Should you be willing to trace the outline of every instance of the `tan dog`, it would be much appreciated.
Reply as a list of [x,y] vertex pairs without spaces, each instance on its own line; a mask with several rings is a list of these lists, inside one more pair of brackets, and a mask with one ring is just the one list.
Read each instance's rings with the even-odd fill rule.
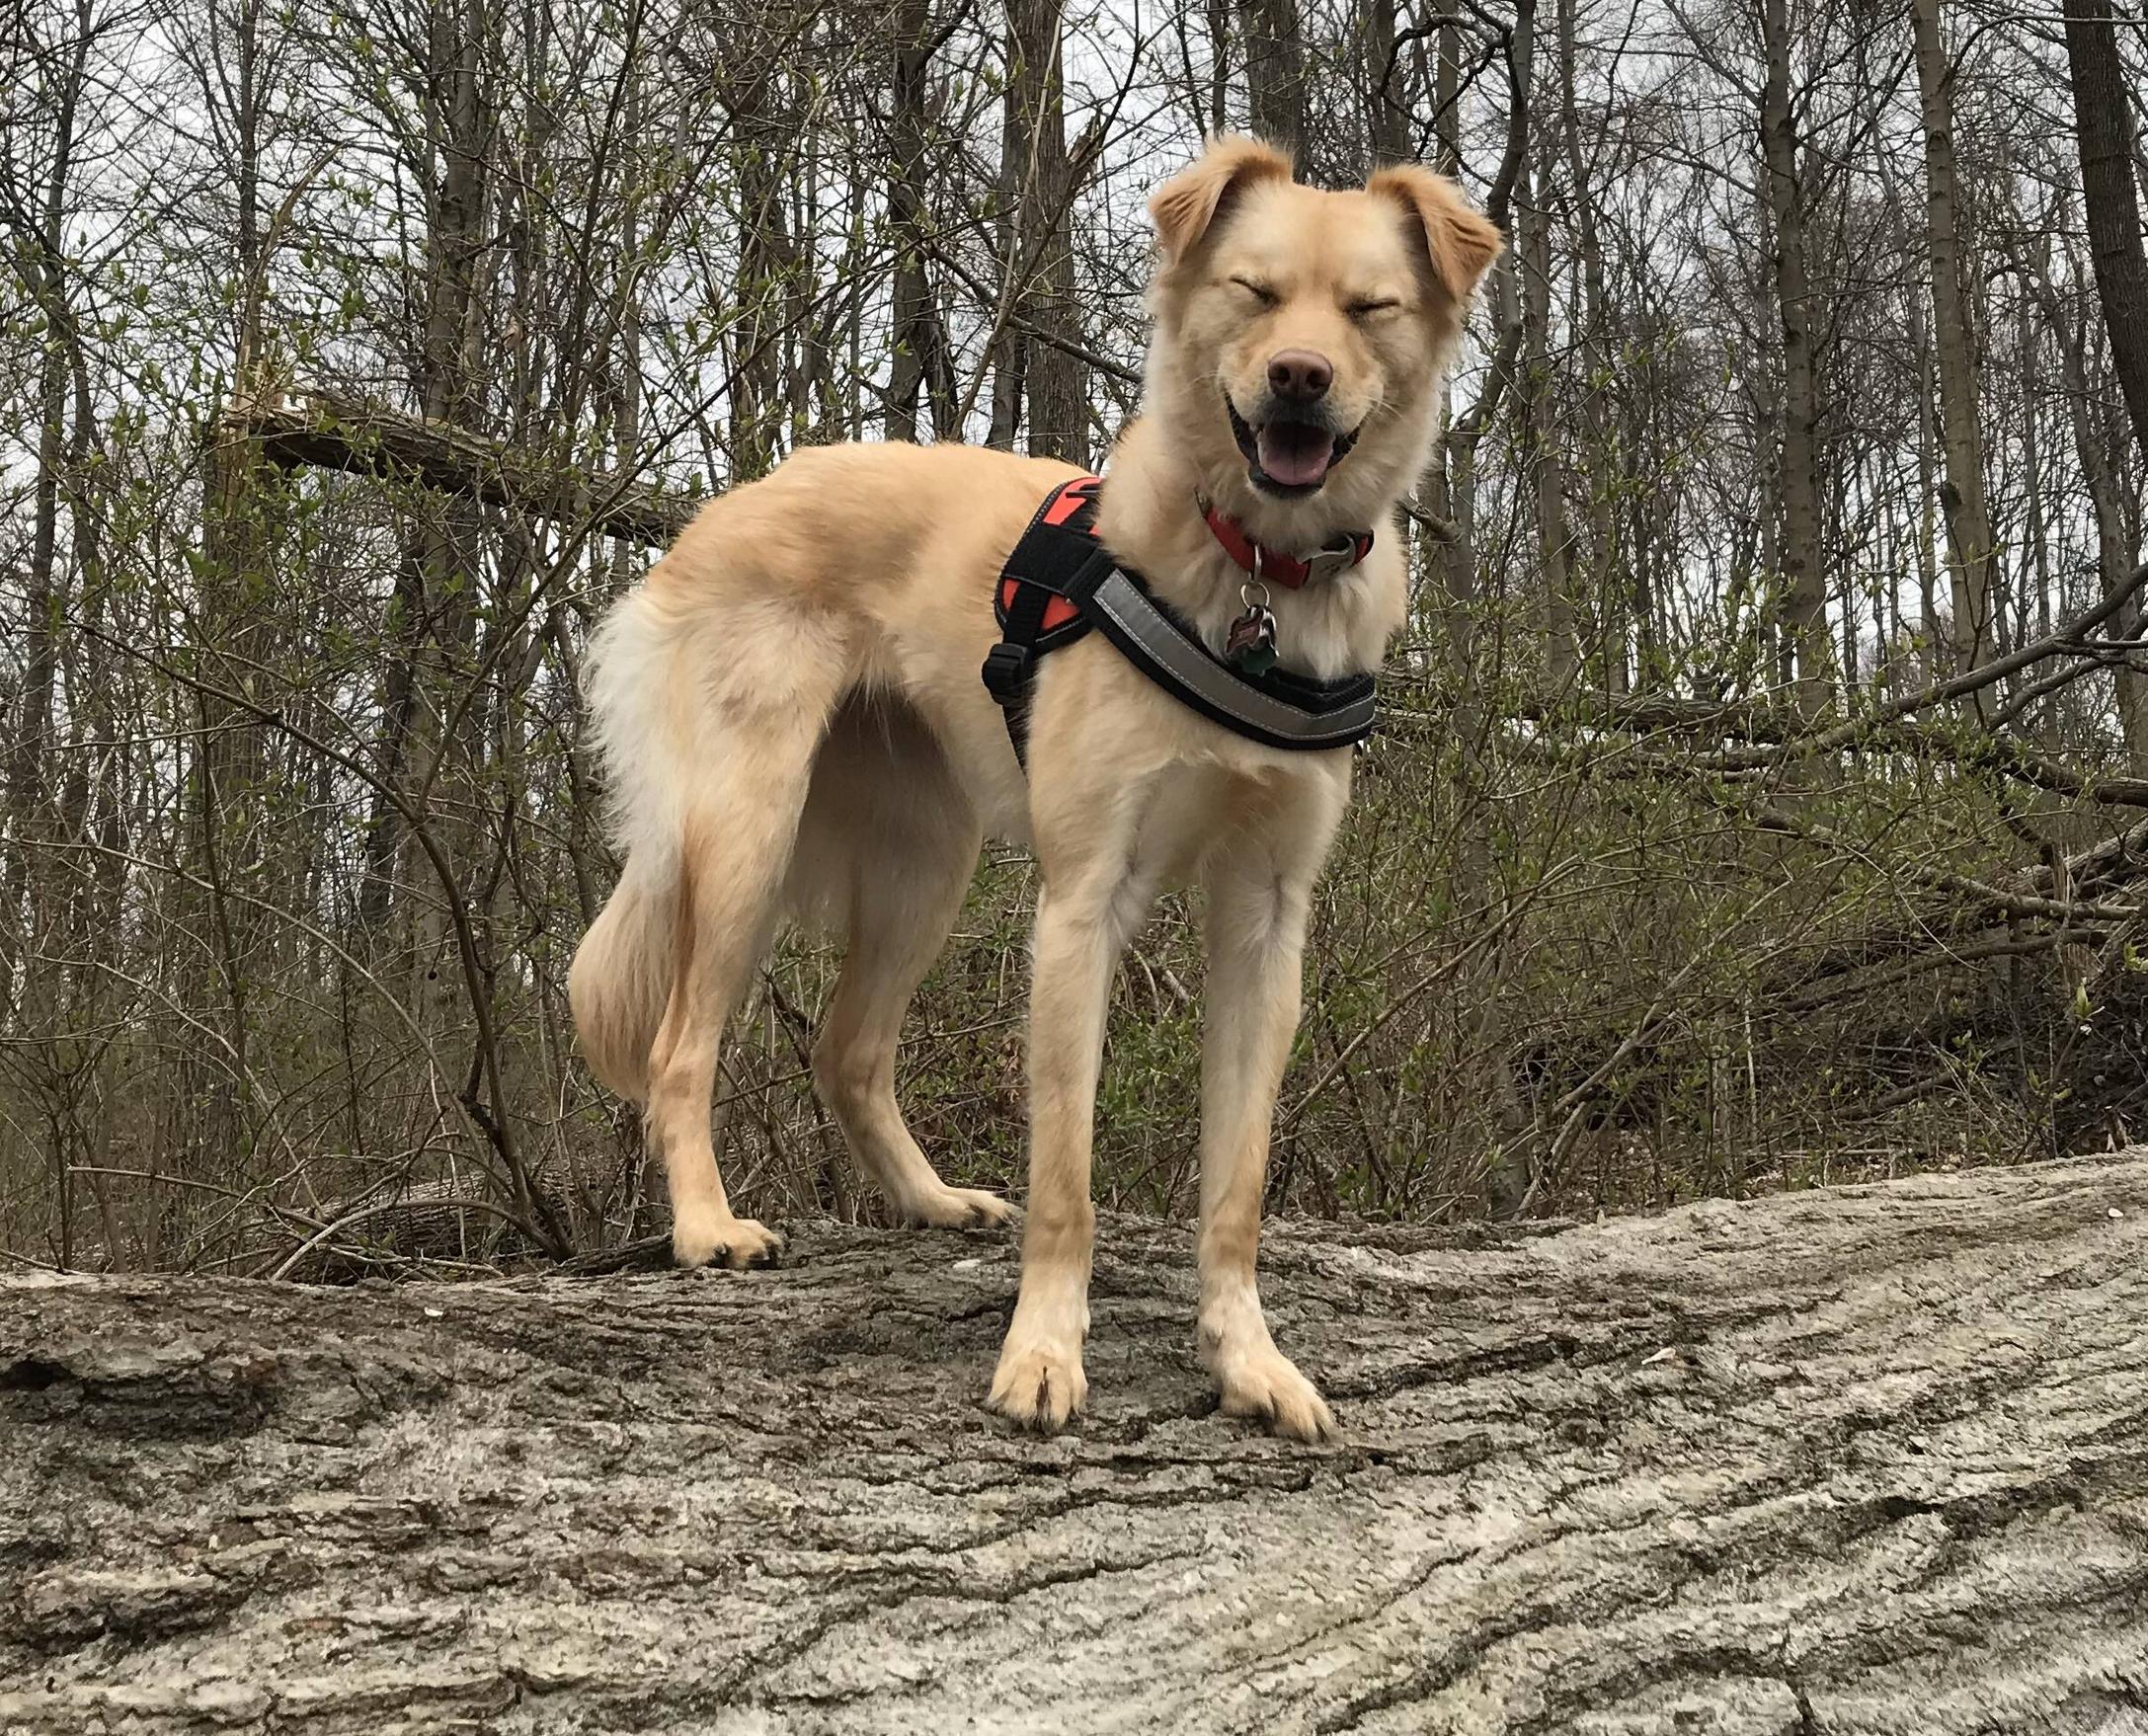
[[[1310,898],[1348,796],[1350,751],[1278,751],[1225,731],[1152,683],[1096,633],[1042,660],[1033,698],[1026,778],[979,671],[997,635],[991,600],[1007,552],[1068,466],[976,448],[883,444],[811,449],[708,507],[603,625],[592,656],[591,699],[626,871],[572,968],[571,998],[585,1050],[607,1086],[647,1106],[647,1133],[667,1165],[678,1262],[749,1264],[781,1245],[762,1224],[734,1215],[717,1172],[710,1111],[722,1032],[785,912],[822,918],[847,935],[848,952],[813,1057],[816,1084],[857,1162],[906,1222],[942,1225],[1005,1221],[998,1198],[944,1185],[908,1132],[893,1091],[895,1050],[905,1008],[956,916],[985,831],[1032,843],[1041,871],[1029,1021],[1030,1174],[1021,1286],[990,1399],[1007,1417],[1051,1428],[1081,1408],[1091,1240],[1090,1143],[1109,986],[1117,959],[1164,886],[1197,881],[1207,891],[1208,1017],[1203,1055],[1198,1346],[1229,1410],[1310,1441],[1334,1429],[1328,1406],[1273,1343],[1256,1295],[1255,1261],[1271,1118],[1297,1020]],[[1220,652],[1245,584],[1196,504],[1206,499],[1271,551],[1310,551],[1340,530],[1378,529],[1363,563],[1272,597],[1284,667],[1326,679],[1376,668],[1405,613],[1405,574],[1392,515],[1429,458],[1438,381],[1458,341],[1468,300],[1502,242],[1449,182],[1415,166],[1381,170],[1361,192],[1297,186],[1283,154],[1243,139],[1220,141],[1151,200],[1160,247],[1145,412],[1116,445],[1096,521],[1105,544]]]

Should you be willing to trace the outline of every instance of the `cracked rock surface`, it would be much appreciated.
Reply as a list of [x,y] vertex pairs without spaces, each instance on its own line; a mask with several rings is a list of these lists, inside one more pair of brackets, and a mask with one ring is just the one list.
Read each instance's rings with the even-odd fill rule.
[[1495,1235],[1271,1224],[1263,1284],[1279,1343],[1324,1385],[1348,1438],[1324,1450],[1273,1442],[1216,1414],[1191,1345],[1192,1254],[1184,1227],[1121,1219],[1102,1223],[1088,1357],[1092,1415],[1060,1439],[1014,1437],[980,1408],[1017,1277],[1012,1237],[796,1225],[782,1271],[337,1289],[165,1278],[31,1279],[0,1283],[0,1731],[1046,1732],[2148,1732],[2148,1154],[2131,1154],[1687,1208],[1665,1216]]

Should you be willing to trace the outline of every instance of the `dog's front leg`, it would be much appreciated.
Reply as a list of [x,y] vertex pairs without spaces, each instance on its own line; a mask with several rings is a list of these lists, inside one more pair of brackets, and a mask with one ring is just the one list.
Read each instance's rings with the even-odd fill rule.
[[1279,862],[1266,850],[1246,845],[1210,865],[1202,1094],[1198,1348],[1218,1385],[1226,1413],[1264,1418],[1277,1432],[1310,1442],[1331,1437],[1337,1425],[1319,1392],[1274,1345],[1258,1297],[1256,1260],[1273,1111],[1301,1009],[1303,957],[1313,881],[1319,859]]
[[1063,849],[1039,827],[1039,857],[1045,874],[1035,927],[1028,1037],[1030,1154],[1020,1291],[991,1391],[991,1406],[1013,1420],[1040,1428],[1057,1428],[1082,1408],[1087,1388],[1081,1366],[1094,1221],[1090,1184],[1093,1119],[1111,976],[1121,952],[1154,902],[1155,886],[1133,861],[1136,798],[1127,791],[1096,820],[1103,803],[1086,806],[1094,830],[1074,825]]

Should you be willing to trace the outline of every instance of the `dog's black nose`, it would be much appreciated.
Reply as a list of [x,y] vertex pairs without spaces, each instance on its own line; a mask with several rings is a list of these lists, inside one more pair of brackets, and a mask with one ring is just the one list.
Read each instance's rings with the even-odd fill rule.
[[1317,400],[1329,390],[1333,376],[1332,365],[1325,356],[1309,351],[1295,350],[1277,353],[1267,363],[1267,374],[1271,388],[1278,397],[1303,402]]

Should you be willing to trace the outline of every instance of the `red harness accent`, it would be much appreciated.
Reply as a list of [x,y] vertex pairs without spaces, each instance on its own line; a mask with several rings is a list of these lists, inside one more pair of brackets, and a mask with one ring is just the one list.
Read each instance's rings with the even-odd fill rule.
[[1237,522],[1204,504],[1204,518],[1219,544],[1236,565],[1247,574],[1294,591],[1302,588],[1315,572],[1335,570],[1362,562],[1375,546],[1372,531],[1340,535],[1309,560],[1267,548],[1252,538]]
[[[1053,595],[1046,604],[1040,625],[1042,630],[1048,632],[1079,618],[1079,610],[1065,596]],[[1011,610],[1015,603],[1020,582],[1011,578],[1002,578],[1000,589],[1001,610]]]
[[1088,475],[1059,490],[1048,502],[1043,512],[1041,521],[1047,525],[1058,526],[1066,523],[1084,508],[1095,503],[1101,484],[1101,477]]
[[[1086,476],[1061,489],[1048,499],[1040,515],[1040,523],[1056,527],[1064,525],[1083,509],[1093,507],[1101,479],[1095,476]],[[1055,592],[1046,603],[1039,627],[1042,632],[1050,632],[1079,618],[1079,611],[1070,599]],[[999,592],[999,615],[1002,622],[1014,607],[1020,583],[1014,577],[1002,576]]]

